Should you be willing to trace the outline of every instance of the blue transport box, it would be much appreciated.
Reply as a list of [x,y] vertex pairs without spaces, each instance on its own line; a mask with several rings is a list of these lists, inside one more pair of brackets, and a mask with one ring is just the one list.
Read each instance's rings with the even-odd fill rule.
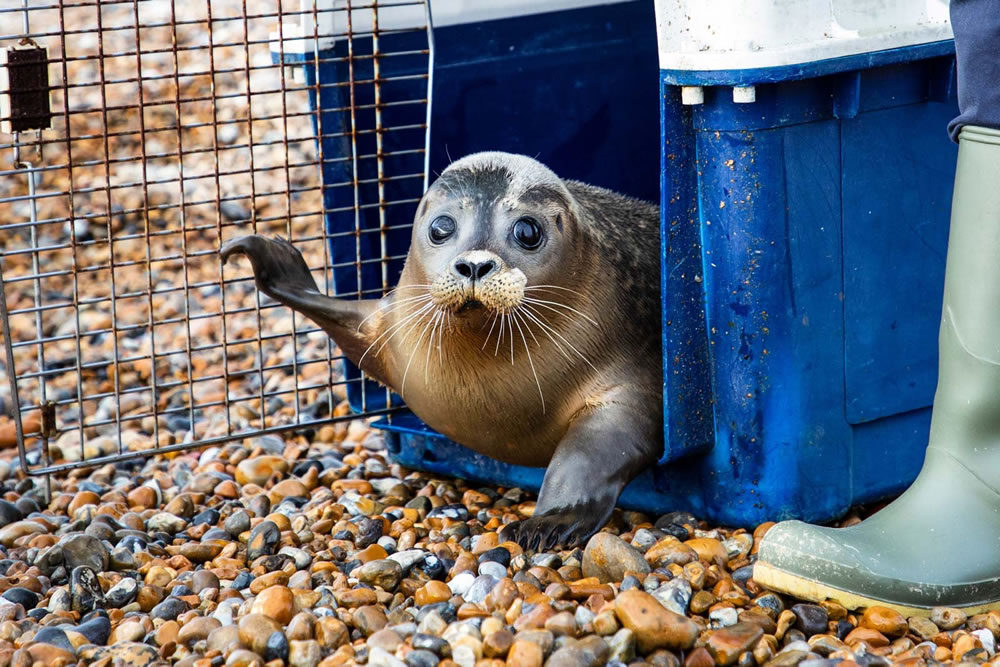
[[[914,478],[922,462],[936,377],[936,348],[955,151],[944,129],[956,112],[953,47],[945,20],[930,21],[926,31],[800,46],[722,35],[750,50],[718,54],[718,43],[667,44],[673,19],[650,1],[606,3],[436,27],[430,145],[431,172],[440,172],[451,158],[480,150],[503,150],[534,155],[561,174],[662,203],[663,360],[664,378],[665,449],[661,464],[630,484],[620,504],[653,513],[684,508],[714,521],[737,526],[793,517],[814,521],[830,520],[855,505],[900,491]],[[376,206],[356,212],[353,184],[358,179],[362,200],[378,201],[372,164],[361,164],[356,176],[340,154],[374,154],[376,133],[356,133],[356,147],[345,145],[348,100],[341,82],[373,76],[363,63],[348,72],[346,45],[337,41],[314,63],[304,57],[307,81],[325,83],[318,100],[327,189],[328,227],[337,293],[377,296],[402,268],[415,204],[424,184],[416,179],[386,184],[388,198],[406,202],[380,217]],[[405,412],[382,421],[393,456],[407,467],[537,490],[544,470],[503,465],[450,442]],[[383,62],[381,76],[400,80],[382,91],[382,102],[420,97],[426,70],[426,35],[411,32],[383,37],[380,47],[415,53]],[[422,128],[424,106],[390,108],[390,123],[414,129],[384,134],[384,151],[398,149]],[[384,407],[384,392],[358,382],[348,396],[358,411]],[[401,154],[392,167],[399,173],[420,171],[423,154]],[[372,46],[357,38],[351,46],[356,56]]]

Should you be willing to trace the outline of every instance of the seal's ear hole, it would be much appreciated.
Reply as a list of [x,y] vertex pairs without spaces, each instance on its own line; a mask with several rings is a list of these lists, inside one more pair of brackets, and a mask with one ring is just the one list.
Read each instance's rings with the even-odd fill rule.
[[561,214],[557,214],[556,219],[556,226],[558,230],[558,231],[562,232],[563,228],[562,216]]

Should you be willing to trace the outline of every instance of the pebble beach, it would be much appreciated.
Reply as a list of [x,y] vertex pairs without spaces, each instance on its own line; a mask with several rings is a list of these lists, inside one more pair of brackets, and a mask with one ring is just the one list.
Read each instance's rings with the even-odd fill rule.
[[480,486],[403,469],[387,460],[381,435],[360,421],[321,428],[312,438],[267,436],[214,448],[56,477],[51,503],[41,503],[40,485],[7,463],[0,467],[5,478],[0,509],[0,664],[259,665],[306,667],[358,664],[427,666],[566,665],[819,665],[841,660],[861,664],[954,662],[979,663],[994,659],[1000,613],[969,617],[955,609],[936,609],[929,618],[909,617],[879,606],[852,614],[837,603],[805,604],[762,589],[752,579],[754,552],[769,523],[751,530],[712,528],[684,511],[657,517],[622,511],[583,548],[527,553],[497,536],[504,523],[532,516],[534,498],[521,490]]

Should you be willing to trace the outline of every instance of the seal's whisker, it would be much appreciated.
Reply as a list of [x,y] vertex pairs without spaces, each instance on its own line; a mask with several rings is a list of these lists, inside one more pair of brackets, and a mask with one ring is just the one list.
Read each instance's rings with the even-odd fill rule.
[[415,300],[426,299],[432,298],[428,292],[423,294],[409,296],[401,298],[394,298],[390,306],[411,302]]
[[[538,323],[545,328],[550,329],[553,334],[559,338],[585,362],[596,372],[598,372],[596,368],[587,357],[580,352],[577,348],[570,343],[557,331],[549,326],[539,321]],[[528,312],[533,312],[530,305],[526,305],[525,307]]]
[[521,320],[536,345],[539,345],[538,341],[528,323],[524,317],[523,308],[522,306],[518,306],[514,311],[515,315],[520,315]]
[[[365,351],[358,363],[359,367],[361,362],[376,344],[385,337],[390,336],[385,342],[389,342],[396,332],[413,318],[418,316],[427,310],[433,307],[433,304],[429,303],[422,305],[416,304],[417,309],[408,313],[399,321],[390,326],[377,337]],[[376,354],[380,353],[382,348],[380,347]]]
[[514,364],[514,348],[513,323],[513,317],[510,316],[510,314],[505,314],[505,318],[506,317],[510,317],[510,321],[508,325],[508,329],[510,330],[510,345],[511,361],[512,367]]
[[393,303],[384,309],[376,309],[360,321],[356,330],[359,332],[364,324],[370,319],[378,314],[387,315],[393,312],[404,305],[415,302],[424,301],[431,301],[431,294],[423,294],[399,300],[394,300]]
[[420,319],[423,315],[437,307],[431,302],[423,303],[410,304],[414,307],[406,313],[398,322],[389,327],[386,334],[395,327],[397,331],[415,318]]
[[596,327],[600,325],[592,318],[579,310],[565,304],[557,302],[536,299],[528,297],[522,297],[523,301],[557,312],[565,316],[565,314],[560,311],[556,311],[554,307],[558,307],[563,308],[579,315],[587,320]]
[[417,319],[410,322],[405,333],[403,334],[401,343],[405,345],[409,339],[412,332],[423,324],[432,322],[434,313],[434,308],[432,310],[425,312],[419,317]]
[[425,357],[424,378],[424,383],[427,384],[428,380],[428,370],[430,363],[430,356],[434,345],[433,343],[436,331],[443,320],[444,313],[445,312],[439,309],[433,316],[433,325],[428,343]]
[[357,365],[360,367],[362,363],[368,354],[384,337],[388,336],[376,353],[377,357],[387,344],[403,326],[435,306],[431,303],[427,303],[414,312],[409,313],[401,320],[388,328],[373,341],[365,351],[359,360]]
[[[542,413],[545,414],[545,405],[544,396],[538,376],[534,366],[530,351],[518,316],[519,307],[511,312],[512,321],[516,324],[519,333],[524,344],[528,362],[536,383],[540,396]],[[527,328],[527,323],[525,322],[523,327]]]
[[454,326],[454,313],[451,311],[446,311],[447,324],[443,326],[439,334],[438,353],[439,367],[443,367],[443,354],[442,350],[444,333],[446,328],[450,333]]
[[[428,381],[428,374],[429,358],[432,347],[432,344],[428,344],[426,349],[424,370],[423,374],[424,384],[426,385]],[[438,322],[439,312],[436,312],[431,318],[430,322],[431,326],[430,331],[430,337],[429,341],[433,341],[434,336]]]
[[497,356],[499,348],[499,346],[502,341],[506,318],[502,313],[500,319],[500,326],[498,334],[498,338],[495,349],[494,356]]
[[544,284],[542,285],[531,285],[524,287],[524,291],[541,290],[560,290],[573,293],[580,296],[585,296],[583,293],[577,290],[555,285]]
[[552,341],[559,353],[563,355],[566,360],[572,362],[573,358],[568,353],[562,344],[551,335],[545,326],[537,317],[530,313],[522,307],[522,313],[525,317],[538,324],[542,327],[542,332]]
[[[499,313],[495,313],[491,323],[489,332],[488,333],[481,349],[484,350],[488,343],[490,336],[491,335],[497,320],[499,316]],[[483,326],[485,328],[485,321]]]
[[407,362],[402,379],[400,389],[401,395],[405,389],[405,384],[409,369],[412,363],[415,354],[418,350],[421,343],[429,327],[433,321],[433,318],[428,318],[428,320],[421,332],[419,337],[414,345]]
[[425,303],[431,301],[432,299],[431,295],[427,294],[396,300],[382,311],[386,314],[391,313],[400,308],[407,305],[415,305],[419,303]]
[[450,311],[442,310],[441,324],[437,331],[437,339],[436,348],[438,353],[439,365],[439,369],[442,364],[441,358],[442,356],[442,346],[444,333],[450,322]]
[[433,297],[428,293],[421,294],[402,298],[395,298],[386,308],[385,312],[387,312],[391,309],[410,303],[417,301],[422,301],[429,300]]
[[[431,306],[428,304],[422,310],[412,314],[395,324],[382,335],[384,336],[388,335],[376,351],[374,355],[379,356],[383,350],[400,331],[407,330],[407,333],[403,335],[403,340],[405,340],[409,330],[414,326],[418,325],[423,319],[423,315],[427,313]],[[380,341],[376,339],[366,351],[365,356]]]

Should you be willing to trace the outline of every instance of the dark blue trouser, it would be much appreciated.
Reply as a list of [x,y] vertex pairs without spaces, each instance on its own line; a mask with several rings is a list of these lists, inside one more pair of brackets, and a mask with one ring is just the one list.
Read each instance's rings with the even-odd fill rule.
[[951,122],[948,128],[951,138],[956,141],[962,125],[974,125],[1000,129],[1000,0],[951,0],[950,12],[955,41],[957,64],[957,84],[960,115]]

